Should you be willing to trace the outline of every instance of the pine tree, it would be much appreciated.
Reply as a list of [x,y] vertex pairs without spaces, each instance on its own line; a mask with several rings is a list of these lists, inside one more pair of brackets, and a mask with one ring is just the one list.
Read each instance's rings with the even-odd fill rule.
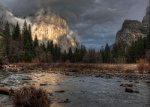
[[150,34],[148,34],[146,38],[146,44],[147,42],[146,47],[148,49],[150,49]]
[[26,44],[28,40],[28,36],[27,38],[28,33],[27,24],[25,20],[22,32],[23,40],[23,49],[25,49]]
[[105,47],[104,56],[104,62],[106,63],[110,63],[110,48],[108,44],[108,42]]
[[30,24],[28,28],[27,24],[25,20],[24,24],[22,34],[23,32],[22,36],[23,34],[23,50],[25,54],[24,53],[25,56],[23,57],[27,63],[28,60],[30,62],[34,56],[33,44],[32,37],[31,29]]
[[34,49],[37,47],[39,47],[39,42],[37,36],[37,34],[34,39],[33,44]]
[[47,51],[50,52],[51,52],[52,48],[51,50],[51,45],[49,40],[47,43]]
[[33,57],[29,49],[30,45],[30,43],[28,41],[25,46],[24,55],[24,57],[23,58],[25,62],[31,62]]
[[30,44],[31,50],[33,47],[33,42],[32,37],[31,26],[29,24],[28,29],[28,40]]
[[145,53],[145,39],[144,38],[140,38],[135,42],[133,42],[131,46],[127,49],[127,62],[132,63],[134,63],[141,58],[143,58]]
[[112,59],[112,62],[117,63],[120,62],[118,63],[122,62],[119,60],[124,60],[125,61],[126,54],[125,49],[125,47],[120,43],[116,44],[115,43],[111,52],[112,56],[111,61]]
[[17,23],[15,27],[14,26],[13,35],[12,36],[13,40],[19,40],[17,41],[21,40],[21,36],[20,29],[18,22]]
[[53,51],[52,55],[53,53],[53,60],[56,61],[60,59],[61,57],[61,51],[60,47],[56,44],[55,43],[52,53]]
[[69,61],[71,61],[72,63],[73,53],[71,48],[69,48],[69,51],[67,56]]
[[7,22],[5,26],[4,32],[4,36],[5,46],[5,52],[8,57],[10,53],[10,36],[11,38],[10,32],[10,28],[8,22]]

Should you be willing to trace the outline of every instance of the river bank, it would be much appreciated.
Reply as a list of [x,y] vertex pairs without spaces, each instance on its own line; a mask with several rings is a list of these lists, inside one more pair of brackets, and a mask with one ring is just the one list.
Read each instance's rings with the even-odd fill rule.
[[69,76],[76,75],[85,75],[98,77],[111,78],[115,76],[120,77],[126,79],[132,79],[136,80],[139,79],[146,80],[150,80],[150,76],[149,72],[146,72],[146,71],[141,74],[140,70],[139,72],[137,66],[137,64],[85,64],[77,63],[79,64],[67,63],[55,63],[51,64],[41,63],[18,63],[14,64],[8,64],[3,66],[3,72],[10,72],[23,73],[27,73],[36,72],[36,73],[40,72],[41,74],[41,72],[56,73],[54,74],[60,73],[66,75],[71,75]]
[[91,64],[75,63],[54,63],[50,64],[44,63],[17,63],[13,64],[8,64],[3,66],[5,72],[6,71],[11,71],[16,72],[25,71],[40,70],[57,71],[71,72],[86,73],[95,73],[97,72],[102,73],[100,72],[109,73],[138,73],[137,64]]

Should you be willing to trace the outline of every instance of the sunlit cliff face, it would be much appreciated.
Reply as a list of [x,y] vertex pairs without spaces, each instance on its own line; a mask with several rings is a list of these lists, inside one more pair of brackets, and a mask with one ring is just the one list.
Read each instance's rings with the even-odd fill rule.
[[57,15],[53,12],[48,9],[44,10],[42,9],[39,11],[34,15],[29,17],[27,16],[25,19],[21,18],[16,17],[6,8],[0,4],[0,19],[3,18],[2,20],[6,22],[8,21],[11,25],[16,25],[17,23],[18,22],[21,28],[22,28],[25,21],[26,20],[27,23],[31,25],[32,29],[32,34],[34,40],[35,36],[37,36],[37,37],[40,42],[41,43],[45,43],[50,40],[53,41],[54,44],[58,44],[59,47],[60,45],[61,51],[68,51],[70,47],[71,48],[74,50],[78,45],[78,41],[75,39],[76,33],[69,29],[69,27],[66,21],[58,15]]
[[77,47],[78,44],[77,41],[74,36],[75,36],[75,33],[69,29],[69,28],[66,21],[64,19],[50,11],[51,10],[40,10],[32,19],[31,17],[32,27],[32,31],[33,39],[34,39],[36,35],[38,39],[38,40],[44,42],[45,44],[48,40],[52,40],[54,44],[58,44],[61,47],[62,51],[68,51],[69,48],[73,48]]

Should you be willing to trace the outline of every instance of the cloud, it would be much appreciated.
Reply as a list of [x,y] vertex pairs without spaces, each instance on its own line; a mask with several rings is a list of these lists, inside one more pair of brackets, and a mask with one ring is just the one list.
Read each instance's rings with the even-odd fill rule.
[[144,17],[145,11],[146,8],[148,4],[148,0],[0,0],[0,2],[12,10],[15,15],[20,16],[28,16],[34,14],[38,9],[43,8],[50,8],[60,15],[66,19],[69,24],[71,28],[78,31],[79,37],[82,43],[89,47],[101,47],[101,45],[105,45],[108,41],[111,45],[114,41],[116,32],[120,29],[122,23],[123,23],[124,19],[135,19],[140,20]]

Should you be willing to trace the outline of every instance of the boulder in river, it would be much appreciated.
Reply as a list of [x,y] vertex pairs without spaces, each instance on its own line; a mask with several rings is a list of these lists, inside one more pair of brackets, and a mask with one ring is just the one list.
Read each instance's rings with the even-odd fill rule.
[[130,87],[126,87],[125,90],[125,92],[132,93],[139,93],[139,91],[133,90],[134,89]]
[[122,84],[119,86],[126,87],[133,87],[133,84]]

